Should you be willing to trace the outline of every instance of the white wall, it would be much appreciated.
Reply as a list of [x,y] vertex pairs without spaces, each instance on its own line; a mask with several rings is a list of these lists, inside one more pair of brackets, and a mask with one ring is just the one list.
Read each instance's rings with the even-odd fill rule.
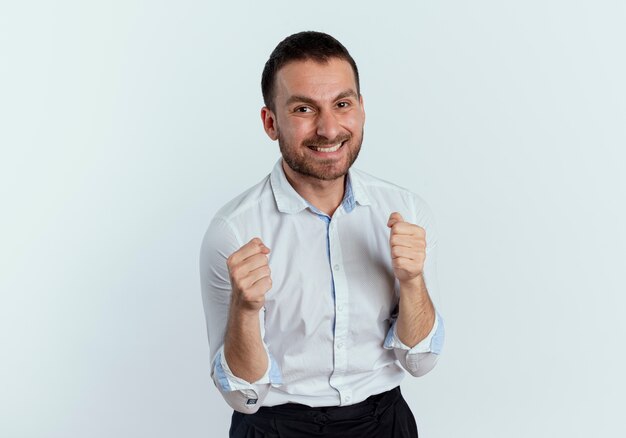
[[368,119],[359,168],[410,188],[427,199],[436,213],[442,237],[439,265],[448,342],[438,367],[425,378],[406,380],[403,388],[426,438],[481,437],[623,437],[626,431],[622,418],[624,402],[624,354],[626,291],[626,178],[623,173],[626,142],[626,7],[622,1],[465,1],[381,2],[263,2],[139,1],[91,2],[4,2],[0,7],[0,357],[0,437],[226,437],[230,412],[209,379],[209,360],[199,288],[197,254],[206,225],[219,206],[267,174],[278,156],[278,147],[266,138],[260,126],[260,73],[270,51],[287,34],[306,29],[329,31],[349,48],[360,67]]

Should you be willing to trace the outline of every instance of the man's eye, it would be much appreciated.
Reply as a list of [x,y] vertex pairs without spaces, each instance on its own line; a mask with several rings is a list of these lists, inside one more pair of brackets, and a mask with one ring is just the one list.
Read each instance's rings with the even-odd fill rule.
[[294,110],[297,112],[302,113],[306,113],[311,111],[309,107],[299,107]]
[[345,108],[349,107],[349,102],[342,102],[344,101],[340,102],[336,105],[340,108]]

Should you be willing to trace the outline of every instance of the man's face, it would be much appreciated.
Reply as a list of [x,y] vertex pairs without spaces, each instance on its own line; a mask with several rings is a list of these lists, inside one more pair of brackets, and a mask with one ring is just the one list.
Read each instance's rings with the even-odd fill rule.
[[265,130],[272,139],[278,139],[280,150],[286,165],[300,177],[308,177],[320,180],[334,180],[344,176],[357,157],[362,143],[365,115],[362,103],[362,98],[358,95],[353,71],[349,63],[337,58],[331,58],[328,63],[320,63],[312,60],[292,62],[282,67],[276,75],[274,103],[274,111],[263,108]]

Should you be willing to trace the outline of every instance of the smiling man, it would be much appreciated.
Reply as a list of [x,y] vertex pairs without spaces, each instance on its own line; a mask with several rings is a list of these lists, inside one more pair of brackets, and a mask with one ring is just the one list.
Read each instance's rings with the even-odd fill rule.
[[200,262],[202,291],[211,353],[213,381],[233,410],[230,437],[268,436],[277,437],[417,437],[416,422],[398,387],[406,373],[420,377],[435,367],[444,339],[443,322],[430,299],[437,287],[435,263],[436,236],[431,212],[423,200],[409,191],[352,168],[362,145],[365,116],[357,66],[344,46],[328,34],[302,31],[285,39],[274,49],[263,70],[262,87],[265,104],[260,113],[266,135],[278,141],[282,157],[266,178],[221,208],[213,219],[202,243]]

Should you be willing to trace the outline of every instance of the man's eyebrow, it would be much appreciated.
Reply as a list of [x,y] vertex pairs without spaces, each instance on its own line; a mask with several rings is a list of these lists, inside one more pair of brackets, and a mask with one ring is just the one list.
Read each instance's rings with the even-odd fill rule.
[[[291,95],[287,100],[286,104],[289,105],[295,103],[307,103],[313,105],[318,105],[315,99],[306,96],[298,95]],[[337,95],[333,100],[334,101],[346,98],[348,97],[357,98],[357,93],[353,90],[345,90]]]
[[317,103],[314,99],[305,96],[297,95],[291,95],[287,100],[286,104],[289,105],[293,103],[306,103],[314,105]]
[[358,99],[357,95],[355,91],[350,89],[351,90],[346,90],[339,94],[335,99],[336,100],[338,100],[346,98],[351,97],[358,100]]

